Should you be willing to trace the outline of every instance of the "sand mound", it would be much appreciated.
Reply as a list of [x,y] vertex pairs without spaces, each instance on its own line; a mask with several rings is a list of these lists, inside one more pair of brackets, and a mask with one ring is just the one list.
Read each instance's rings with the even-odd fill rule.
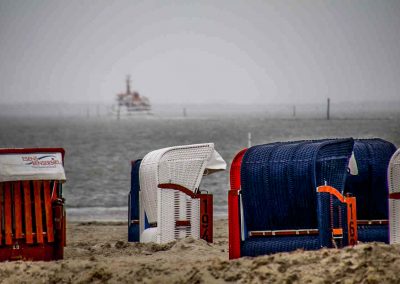
[[400,266],[400,246],[391,246],[379,243],[361,244],[353,248],[346,248],[341,250],[331,249],[324,249],[317,251],[297,251],[253,258],[245,258],[229,261],[227,250],[227,220],[218,220],[215,224],[214,244],[210,244],[202,240],[196,240],[189,238],[161,245],[132,243],[127,243],[127,228],[125,223],[102,223],[68,224],[68,245],[65,251],[65,260],[55,262],[8,262],[0,264],[0,280],[4,283],[128,283],[134,282],[157,283],[263,283],[305,283],[399,283],[400,277],[397,271]]

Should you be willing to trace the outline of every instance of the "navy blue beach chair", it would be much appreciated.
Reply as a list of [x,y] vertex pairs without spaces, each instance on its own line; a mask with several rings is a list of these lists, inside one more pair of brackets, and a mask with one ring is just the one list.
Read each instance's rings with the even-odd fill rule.
[[[350,209],[355,202],[354,198],[345,198],[343,194],[348,163],[351,155],[354,141],[350,138],[346,139],[309,141],[283,142],[261,145],[242,150],[233,161],[231,169],[231,189],[229,193],[228,211],[229,215],[229,255],[231,259],[243,256],[254,256],[302,249],[311,250],[323,247],[339,247],[355,243],[354,234],[355,224],[349,229],[349,220],[356,220],[355,211]],[[351,212],[355,216],[351,216],[347,212]]]

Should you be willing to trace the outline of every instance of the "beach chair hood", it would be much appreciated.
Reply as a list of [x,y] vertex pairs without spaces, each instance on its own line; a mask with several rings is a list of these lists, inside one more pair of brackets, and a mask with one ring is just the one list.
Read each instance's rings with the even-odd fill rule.
[[0,182],[13,181],[36,180],[56,180],[64,182],[66,179],[63,163],[64,150],[60,149],[4,149],[0,149]]
[[140,166],[139,176],[141,192],[141,198],[143,202],[143,206],[150,223],[156,223],[157,219],[157,192],[158,184],[167,183],[178,184],[194,192],[198,189],[203,175],[207,175],[218,171],[226,169],[226,163],[222,158],[214,149],[214,143],[205,143],[199,144],[170,147],[153,151],[147,154],[143,159]]

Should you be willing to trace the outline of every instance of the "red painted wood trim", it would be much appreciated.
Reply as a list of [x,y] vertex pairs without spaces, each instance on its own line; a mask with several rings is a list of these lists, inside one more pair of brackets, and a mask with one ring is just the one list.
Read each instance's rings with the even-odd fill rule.
[[58,183],[55,179],[55,181],[53,181],[53,186],[51,194],[51,200],[53,201],[57,199],[58,197],[57,191],[58,189]]
[[31,201],[30,194],[31,190],[29,181],[24,181],[23,183],[24,201],[25,221],[25,229],[26,241],[28,244],[32,244],[33,242],[32,229],[32,214]]
[[0,183],[0,246],[2,243],[2,224],[1,219],[2,221],[2,217],[3,205],[2,207],[3,201],[3,192],[4,194],[3,187],[4,183]]
[[211,194],[199,194],[200,200],[200,238],[205,240],[210,243],[214,242],[213,241],[213,195]]
[[43,182],[44,186],[44,203],[45,209],[46,223],[47,241],[49,242],[53,242],[54,240],[53,215],[52,217],[52,205],[50,189],[50,181],[45,181]]
[[317,192],[324,193],[328,193],[335,196],[338,199],[343,203],[345,203],[345,199],[341,193],[336,189],[330,186],[320,186],[317,188]]
[[198,195],[193,192],[187,188],[178,184],[168,183],[163,183],[165,184],[160,184],[159,183],[158,188],[165,189],[172,189],[180,191],[188,195],[192,198],[198,198]]
[[12,203],[11,196],[11,186],[10,182],[6,182],[4,188],[5,193],[4,202],[5,211],[4,212],[5,233],[5,244],[8,245],[12,245],[12,206],[11,201]]
[[320,230],[316,229],[303,229],[301,230],[285,230],[265,231],[251,231],[249,232],[249,236],[256,237],[260,237],[279,236],[287,236],[306,235],[318,235]]
[[385,225],[389,224],[389,220],[357,220],[357,225]]
[[395,192],[397,193],[390,193],[389,195],[389,199],[400,199],[400,192]]
[[42,215],[41,194],[41,186],[42,182],[40,181],[33,181],[34,187],[34,197],[35,211],[36,235],[37,243],[43,244],[42,243],[44,242],[43,237],[43,232]]
[[232,162],[230,170],[230,190],[228,193],[228,213],[229,235],[229,259],[235,259],[240,257],[241,255],[240,247],[241,243],[241,229],[240,218],[239,197],[238,192],[241,188],[240,175],[241,165],[243,157],[247,150],[246,148],[237,153]]
[[232,162],[230,170],[230,190],[236,190],[236,191],[240,190],[241,186],[240,175],[241,177],[241,166],[243,157],[247,150],[247,148],[241,150],[241,151],[237,153]]
[[13,183],[14,203],[14,207],[15,227],[15,238],[17,239],[21,239],[22,237],[22,211],[21,192],[21,183],[18,181]]
[[6,149],[4,148],[0,148],[0,155],[3,154],[26,154],[45,153],[61,153],[62,155],[63,160],[65,155],[65,150],[62,148],[10,148]]
[[191,225],[191,224],[190,220],[176,220],[175,222],[175,226],[178,227],[187,227]]

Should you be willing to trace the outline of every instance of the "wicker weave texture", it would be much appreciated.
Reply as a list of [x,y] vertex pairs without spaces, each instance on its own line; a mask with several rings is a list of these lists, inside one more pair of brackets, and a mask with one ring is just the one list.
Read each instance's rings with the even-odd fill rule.
[[[390,239],[390,244],[396,244],[400,243],[400,199],[389,199],[389,217]],[[388,177],[389,194],[400,194],[400,149],[398,149],[392,157],[389,164]]]
[[253,237],[247,240],[241,244],[241,256],[256,256],[275,253],[282,252],[287,252],[297,250],[297,249],[312,250],[320,249],[321,247],[319,239],[319,236],[301,236],[279,237],[276,236],[272,237],[265,238],[261,237]]
[[[318,224],[320,243],[322,247],[326,247],[330,248],[335,247],[342,247],[348,245],[348,236],[347,213],[347,207],[345,203],[341,203],[336,197],[325,192],[321,193],[317,192],[318,206]],[[335,243],[333,243],[332,238],[332,229],[339,228],[343,229],[343,238],[339,238],[335,240]]]
[[251,147],[243,157],[241,172],[241,177],[243,204],[245,215],[245,220],[248,230],[271,230],[317,228],[317,212],[316,187],[326,183],[335,186],[339,191],[343,192],[345,175],[353,144],[353,138],[346,139],[311,141],[300,141],[269,144]]
[[389,241],[389,230],[387,225],[370,225],[368,226],[358,226],[358,240],[362,242],[381,242],[388,243]]
[[204,144],[198,144],[165,148],[150,152],[144,157],[140,167],[140,186],[143,196],[143,205],[150,223],[157,222],[157,185],[161,183],[173,183],[181,185],[193,191],[198,188],[207,163],[212,154],[214,147],[214,143],[206,143]]
[[[158,189],[158,204],[159,208],[158,213],[158,218],[157,243],[167,243],[177,239],[188,237],[190,236],[196,239],[200,239],[200,205],[198,197],[194,199],[182,192],[171,189]],[[176,221],[190,221],[190,226],[176,226]]]
[[357,219],[362,220],[388,219],[388,189],[387,172],[390,159],[397,148],[390,142],[380,139],[374,139],[367,139],[355,140],[354,149],[354,153],[358,169],[358,175],[348,175],[346,181],[345,193],[350,192],[357,198]]

